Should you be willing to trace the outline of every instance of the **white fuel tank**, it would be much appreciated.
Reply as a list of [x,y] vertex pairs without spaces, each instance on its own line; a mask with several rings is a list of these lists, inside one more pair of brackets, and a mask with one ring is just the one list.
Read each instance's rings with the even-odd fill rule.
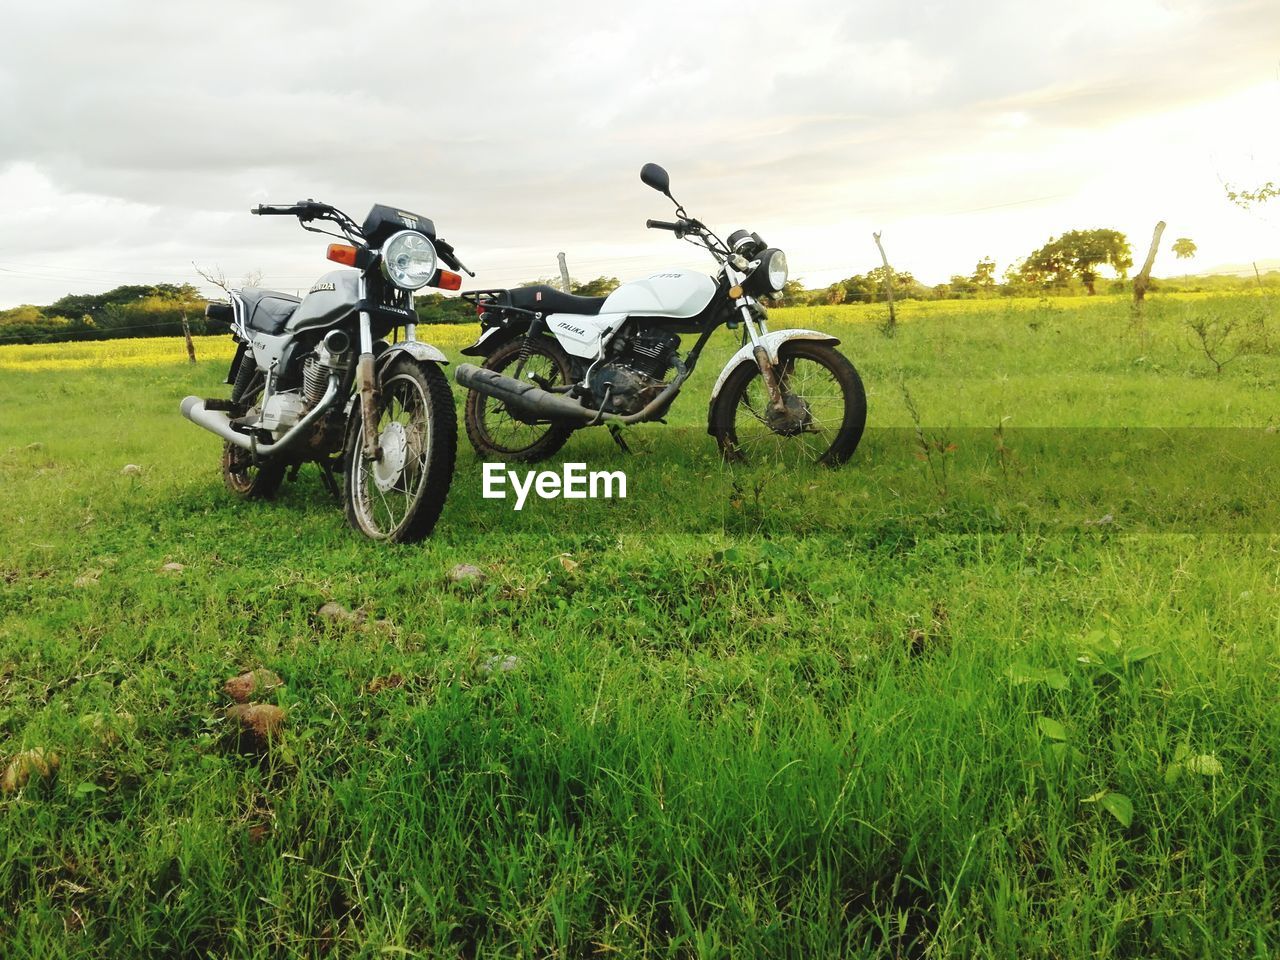
[[704,309],[714,296],[716,284],[709,276],[692,270],[673,269],[652,274],[645,278],[624,283],[608,296],[601,309],[601,314],[622,314],[636,316],[670,317],[683,319],[695,316]]

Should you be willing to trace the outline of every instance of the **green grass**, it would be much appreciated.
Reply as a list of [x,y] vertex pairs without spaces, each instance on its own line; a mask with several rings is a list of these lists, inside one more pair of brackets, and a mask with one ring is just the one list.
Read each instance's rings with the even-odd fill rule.
[[[195,369],[173,342],[0,348],[0,756],[39,746],[61,756],[57,777],[0,799],[0,955],[664,956],[1272,957],[1280,947],[1278,624],[1280,526],[1271,523],[1280,363],[1258,323],[1280,321],[1261,298],[1157,298],[1137,324],[1121,300],[928,305],[886,340],[875,308],[776,310],[772,325],[830,328],[867,381],[872,430],[845,470],[724,468],[705,432],[706,392],[734,343],[722,333],[678,402],[670,424],[630,431],[635,456],[623,457],[602,430],[573,437],[561,457],[629,473],[627,501],[490,501],[480,498],[480,462],[466,446],[435,537],[418,547],[386,549],[357,538],[308,472],[271,504],[233,503],[216,474],[218,443],[177,416],[184,393],[217,394],[226,341],[201,340]],[[288,712],[284,738],[264,758],[238,752],[227,734],[223,680],[262,665],[287,682],[270,696]],[[1236,317],[1238,358],[1218,377],[1187,335],[1186,318]],[[365,628],[316,616],[328,600],[391,622]],[[476,589],[448,584],[450,567],[475,562],[489,577]],[[474,328],[424,329],[454,357]],[[492,656],[519,658],[510,672],[486,670]]]

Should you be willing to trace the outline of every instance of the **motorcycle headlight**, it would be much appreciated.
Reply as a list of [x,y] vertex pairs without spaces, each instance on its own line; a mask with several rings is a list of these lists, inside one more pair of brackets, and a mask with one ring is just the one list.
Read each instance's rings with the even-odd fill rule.
[[769,248],[758,256],[759,264],[743,286],[754,296],[760,296],[781,292],[788,278],[788,268],[785,252],[776,248]]
[[427,237],[415,231],[406,230],[394,233],[382,247],[382,270],[387,279],[396,286],[405,290],[418,290],[429,283],[437,271],[437,255],[434,246]]
[[769,288],[774,292],[781,292],[788,278],[788,266],[785,253],[778,249],[767,250],[762,259],[760,269],[764,271]]

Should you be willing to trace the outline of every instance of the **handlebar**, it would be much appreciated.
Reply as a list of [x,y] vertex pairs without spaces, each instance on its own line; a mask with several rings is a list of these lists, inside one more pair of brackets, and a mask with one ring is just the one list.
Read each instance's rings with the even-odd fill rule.
[[249,212],[254,215],[282,215],[297,216],[304,219],[312,219],[334,211],[333,206],[312,200],[308,200],[289,205],[274,205],[260,204]]
[[[309,199],[288,205],[277,205],[261,204],[249,211],[252,215],[295,216],[304,222],[304,228],[314,230],[314,227],[305,227],[305,221],[324,219],[334,221],[354,241],[358,241],[361,231],[357,224],[336,208],[328,204]],[[436,238],[434,243],[441,260],[453,269],[475,276],[458,258],[453,246],[440,238]]]
[[676,222],[670,222],[650,219],[645,222],[648,229],[660,229],[667,230],[678,233],[688,232],[690,225],[688,221],[683,220]]

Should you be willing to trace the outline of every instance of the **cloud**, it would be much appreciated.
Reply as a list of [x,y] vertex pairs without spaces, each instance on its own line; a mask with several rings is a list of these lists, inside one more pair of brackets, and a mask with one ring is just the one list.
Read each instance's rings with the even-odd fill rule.
[[182,274],[192,258],[222,263],[233,276],[255,267],[288,281],[319,269],[310,242],[287,224],[252,221],[243,214],[252,203],[318,197],[360,214],[376,199],[431,215],[488,282],[510,282],[553,269],[556,249],[575,250],[578,272],[617,272],[674,255],[669,240],[642,234],[643,219],[668,212],[635,178],[640,163],[654,158],[669,166],[679,196],[716,224],[761,226],[825,260],[817,238],[840,228],[1070,194],[1118,163],[1089,147],[1096,132],[1229,93],[1273,76],[1280,23],[1262,2],[1128,3],[965,2],[863,7],[827,0],[758,7],[720,1],[611,7],[560,0],[536,5],[490,1],[455,7],[387,0],[372,11],[324,0],[302,6],[229,0],[213,8],[126,0],[109,4],[57,0],[8,10],[0,51],[0,196],[6,224],[0,242],[0,305],[41,297],[95,267],[138,280]]

